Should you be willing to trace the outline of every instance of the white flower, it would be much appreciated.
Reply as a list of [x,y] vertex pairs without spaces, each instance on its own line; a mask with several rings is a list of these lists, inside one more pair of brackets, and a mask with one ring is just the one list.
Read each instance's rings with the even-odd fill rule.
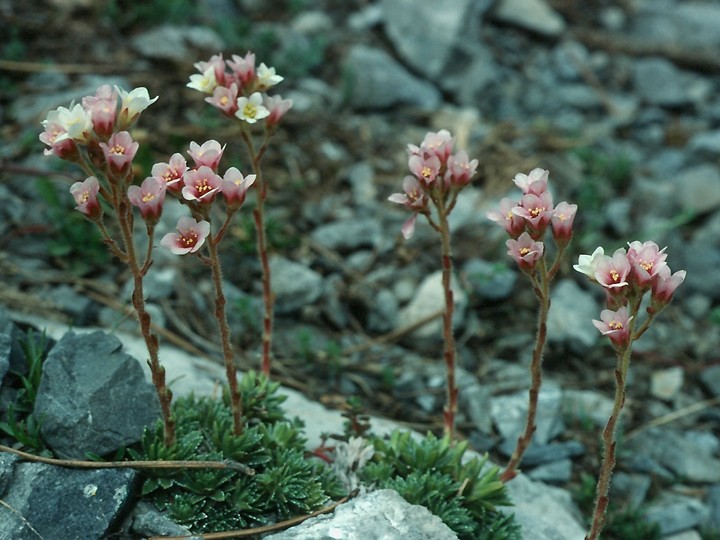
[[218,85],[216,79],[214,66],[210,65],[202,74],[194,74],[190,76],[190,81],[186,86],[204,93],[211,94]]
[[258,120],[268,117],[270,115],[270,111],[263,105],[263,100],[262,95],[258,92],[254,92],[249,98],[241,97],[237,99],[238,110],[235,114],[236,117],[249,123],[254,123]]
[[41,123],[45,127],[54,124],[60,127],[66,131],[58,136],[53,142],[58,142],[67,139],[72,139],[77,141],[86,142],[93,128],[91,114],[83,108],[81,104],[76,104],[70,109],[63,107],[58,107],[55,111],[50,111],[46,119]]
[[261,88],[265,89],[278,84],[285,79],[281,76],[277,75],[274,67],[268,67],[265,63],[261,63],[256,72],[257,80]]
[[121,104],[120,115],[125,121],[131,123],[143,111],[151,104],[159,98],[157,97],[150,99],[148,90],[144,87],[135,88],[130,93],[124,90],[116,87],[117,92],[121,99]]
[[374,455],[374,446],[366,440],[361,437],[351,437],[348,442],[339,442],[335,447],[335,458],[333,462],[333,468],[345,486],[349,491],[356,489],[359,485],[357,474]]
[[579,272],[586,275],[594,280],[598,262],[604,258],[604,249],[598,246],[592,255],[580,255],[578,259],[578,264],[572,266],[574,269]]

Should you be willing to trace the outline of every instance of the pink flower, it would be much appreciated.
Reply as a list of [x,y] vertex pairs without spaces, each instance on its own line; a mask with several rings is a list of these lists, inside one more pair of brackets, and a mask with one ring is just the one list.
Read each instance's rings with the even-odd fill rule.
[[219,109],[227,116],[234,116],[238,109],[237,105],[238,89],[237,84],[233,82],[230,87],[218,86],[214,88],[212,97],[205,98],[205,101]]
[[593,325],[604,335],[608,337],[615,346],[622,347],[627,346],[630,340],[629,327],[629,323],[632,318],[628,316],[628,310],[626,306],[622,306],[616,312],[608,309],[602,311],[600,316],[602,320],[592,320]]
[[234,78],[240,88],[246,88],[249,84],[255,80],[255,55],[251,52],[247,52],[244,58],[237,55],[232,55],[232,60],[227,60],[227,64],[231,70]]
[[100,186],[97,178],[92,176],[81,182],[76,182],[71,186],[70,191],[77,205],[75,209],[84,214],[91,220],[96,220],[100,218],[102,214],[102,210],[98,198],[98,194]]
[[553,233],[553,236],[558,243],[565,244],[572,238],[572,228],[577,209],[577,204],[569,204],[564,201],[555,206],[551,220]]
[[508,253],[518,264],[521,269],[528,272],[534,269],[537,262],[544,253],[544,244],[533,240],[527,232],[523,232],[517,240],[513,239],[507,240],[506,244],[509,249]]
[[541,195],[547,191],[547,187],[549,171],[538,168],[536,168],[527,175],[519,172],[512,181],[522,190],[524,194],[528,194]]
[[190,144],[188,153],[194,161],[197,167],[206,166],[210,168],[214,171],[217,171],[220,159],[221,159],[226,145],[221,147],[219,142],[213,140],[209,140],[202,144],[202,147],[193,141]]
[[500,201],[499,210],[489,212],[486,214],[487,218],[503,226],[511,237],[516,238],[525,231],[525,219],[513,212],[513,209],[519,204],[515,201],[508,198],[504,198]]
[[[212,73],[212,80],[218,85],[224,86],[226,84],[225,63],[221,53],[213,56],[207,61],[201,61],[194,64],[194,66],[201,74]],[[210,92],[212,92],[211,88]]]
[[169,163],[158,163],[154,164],[151,170],[151,175],[160,181],[164,182],[168,191],[176,194],[180,193],[184,184],[182,180],[184,175],[188,169],[186,161],[181,154],[176,153],[171,156]]
[[595,266],[595,280],[607,289],[614,289],[624,287],[628,285],[628,276],[631,270],[631,266],[624,249],[620,248],[614,252],[612,258],[604,255],[600,257]]
[[75,141],[67,136],[67,131],[59,123],[43,121],[45,131],[39,135],[39,140],[48,146],[44,151],[44,155],[55,155],[60,158],[71,161],[75,161],[79,159],[79,153],[77,145]]
[[650,287],[655,277],[663,268],[667,268],[665,261],[668,255],[664,252],[666,248],[660,249],[655,242],[649,241],[642,243],[638,241],[634,241],[629,244],[627,257],[632,266],[632,275],[636,283],[641,287],[646,289]]
[[291,107],[293,103],[291,99],[283,99],[278,95],[270,97],[265,95],[263,98],[263,106],[268,109],[270,113],[265,121],[267,126],[270,127],[277,125]]
[[119,172],[127,171],[131,164],[139,147],[139,143],[133,141],[130,135],[126,130],[115,134],[109,139],[107,143],[98,143],[103,151],[106,161],[112,170]]
[[658,270],[656,279],[653,283],[651,297],[652,303],[657,307],[666,305],[671,301],[675,291],[684,280],[686,276],[687,272],[683,270],[678,271],[671,275],[671,269],[666,265]]
[[443,129],[437,132],[428,132],[421,143],[420,150],[431,156],[436,156],[442,164],[446,163],[452,152],[454,144],[454,139],[448,130]]
[[57,143],[67,138],[71,139],[76,142],[86,143],[93,138],[93,126],[90,113],[83,108],[81,104],[76,104],[70,109],[63,107],[59,107],[55,110],[49,112],[42,124],[46,129],[51,125],[58,126],[52,130],[56,133],[53,141]]
[[110,137],[113,132],[117,113],[118,93],[114,91],[110,85],[103,85],[99,87],[94,96],[87,96],[83,98],[82,103],[83,108],[90,114],[95,134],[100,138],[104,140]]
[[551,192],[547,191],[538,196],[532,193],[525,194],[520,201],[520,205],[516,206],[512,209],[513,213],[525,219],[530,228],[537,238],[545,231],[551,220],[553,213],[553,204]]
[[177,233],[169,233],[164,236],[161,241],[161,245],[165,246],[174,254],[181,255],[198,251],[204,243],[210,232],[210,223],[207,221],[197,221],[191,217],[185,216],[178,219],[176,229]]
[[408,209],[414,212],[412,216],[406,220],[402,227],[402,233],[405,239],[411,238],[414,232],[414,228],[416,221],[417,213],[427,211],[429,200],[418,181],[415,177],[408,175],[403,180],[403,187],[404,193],[395,193],[389,196],[388,200],[394,203],[403,205]]
[[445,176],[446,183],[453,186],[462,187],[468,184],[476,172],[478,160],[474,159],[470,162],[466,151],[462,150],[448,157],[447,162],[447,168]]
[[183,178],[184,186],[182,190],[183,199],[195,201],[201,203],[208,203],[212,202],[219,191],[222,179],[208,166],[201,166],[197,169],[186,172]]
[[263,97],[259,92],[255,92],[248,97],[239,97],[237,100],[237,105],[238,109],[234,115],[241,120],[251,124],[269,116],[270,112],[263,104]]
[[245,177],[242,174],[237,168],[231,167],[226,172],[221,183],[220,189],[229,207],[238,208],[244,204],[247,192],[254,182],[256,178],[256,174],[251,174]]
[[440,159],[436,155],[426,156],[414,154],[409,157],[408,164],[410,170],[417,179],[423,182],[426,187],[433,182],[439,173],[441,165]]
[[166,192],[166,183],[152,176],[146,178],[140,186],[134,185],[130,186],[127,192],[128,198],[133,205],[139,208],[142,216],[148,225],[154,226],[158,221],[162,213],[162,207]]

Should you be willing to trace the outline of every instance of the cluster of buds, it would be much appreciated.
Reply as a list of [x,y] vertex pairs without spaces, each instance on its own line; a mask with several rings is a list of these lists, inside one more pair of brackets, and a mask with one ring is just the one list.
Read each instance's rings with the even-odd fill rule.
[[605,255],[603,248],[599,247],[590,255],[580,255],[578,262],[573,268],[602,286],[606,293],[608,308],[601,313],[601,320],[594,320],[593,324],[618,347],[623,347],[638,336],[632,336],[630,322],[635,315],[641,299],[648,291],[651,293],[648,314],[654,316],[671,301],[675,291],[685,278],[687,271],[681,270],[673,273],[666,262],[667,254],[653,241],[633,241],[628,244],[628,249],[620,248],[614,252],[612,256]]
[[487,213],[487,217],[502,226],[511,237],[506,243],[509,254],[523,271],[531,273],[545,252],[544,244],[542,240],[547,230],[551,227],[553,239],[560,249],[564,249],[571,240],[573,223],[577,210],[577,205],[563,201],[554,207],[552,194],[548,189],[549,171],[537,168],[527,174],[518,173],[512,181],[522,190],[523,195],[519,201],[504,197],[500,202],[499,210]]
[[262,63],[256,69],[254,53],[249,52],[243,57],[233,54],[231,60],[224,60],[221,54],[212,56],[209,61],[197,62],[194,67],[201,73],[192,75],[187,86],[210,95],[205,100],[229,117],[235,117],[249,124],[253,124],[263,119],[267,128],[275,127],[292,105],[292,101],[278,96],[268,96],[265,91],[283,81],[283,76],[277,75],[275,69]]
[[[476,171],[478,159],[469,160],[468,153],[461,149],[453,155],[454,139],[446,129],[427,133],[420,146],[409,144],[407,148],[409,156],[408,164],[411,174],[403,178],[403,193],[392,194],[388,200],[404,206],[414,214],[402,226],[403,236],[407,239],[413,235],[417,214],[430,215],[429,204],[447,200],[449,196],[455,195],[470,182]],[[455,204],[452,198],[450,204]]]

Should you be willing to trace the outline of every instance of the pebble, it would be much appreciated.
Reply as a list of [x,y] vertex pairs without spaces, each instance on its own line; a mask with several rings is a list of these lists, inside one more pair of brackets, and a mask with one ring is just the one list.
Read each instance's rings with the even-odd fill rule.
[[684,372],[683,368],[678,366],[662,370],[653,371],[650,383],[650,391],[653,396],[662,400],[669,401],[675,398],[683,385],[684,379]]

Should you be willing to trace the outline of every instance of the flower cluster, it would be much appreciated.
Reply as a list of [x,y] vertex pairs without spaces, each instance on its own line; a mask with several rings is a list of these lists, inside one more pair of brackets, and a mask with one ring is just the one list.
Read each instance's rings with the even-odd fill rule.
[[523,271],[532,272],[545,251],[542,240],[549,227],[557,245],[561,248],[566,247],[572,236],[572,228],[578,205],[568,203],[564,201],[554,207],[552,194],[548,189],[549,171],[537,168],[527,174],[518,173],[513,181],[523,194],[519,201],[504,197],[500,202],[499,209],[488,213],[486,217],[502,226],[511,238],[506,242],[508,253],[518,264]]
[[283,77],[276,74],[275,68],[269,67],[263,62],[256,69],[254,53],[249,52],[243,57],[233,54],[231,60],[224,60],[221,54],[212,56],[209,61],[197,62],[194,67],[201,73],[192,75],[187,86],[210,95],[206,101],[220,110],[229,117],[235,117],[249,124],[253,124],[262,119],[267,127],[276,126],[292,105],[292,101],[278,96],[268,96],[265,91],[283,81]]
[[601,285],[606,292],[608,308],[601,313],[601,320],[594,320],[593,324],[617,346],[626,346],[632,339],[630,321],[634,318],[641,299],[649,290],[651,294],[648,312],[652,317],[663,309],[671,301],[675,291],[685,278],[687,272],[683,270],[672,273],[666,262],[667,254],[653,241],[633,241],[628,244],[628,249],[619,248],[611,256],[605,255],[603,247],[599,247],[590,255],[581,255],[574,269]]
[[150,99],[148,89],[141,87],[128,92],[116,87],[104,85],[99,88],[94,96],[83,97],[81,104],[73,104],[70,108],[60,107],[50,112],[42,123],[45,130],[40,135],[40,140],[49,147],[45,151],[45,155],[55,155],[65,160],[80,161],[79,144],[91,148],[99,144],[105,157],[115,167],[122,167],[125,162],[131,161],[137,149],[137,143],[133,143],[127,130],[147,107],[159,98]]
[[404,206],[414,214],[402,226],[402,232],[406,240],[413,235],[417,214],[430,215],[429,202],[437,203],[443,201],[451,194],[455,195],[470,182],[476,171],[478,159],[469,160],[468,154],[463,150],[453,154],[454,140],[449,131],[428,132],[420,146],[408,145],[408,166],[412,174],[403,178],[403,193],[392,194],[388,200]]
[[[176,233],[169,233],[162,238],[161,244],[176,254],[196,253],[204,243],[210,232],[210,224],[207,220],[210,206],[219,194],[223,197],[228,218],[244,204],[248,191],[256,179],[256,174],[243,175],[236,167],[229,167],[221,177],[217,172],[225,147],[215,140],[210,140],[200,145],[195,142],[190,143],[188,154],[194,162],[194,166],[189,166],[184,157],[178,153],[174,154],[167,163],[156,163],[151,170],[152,175],[146,179],[140,187],[135,187],[137,194],[146,192],[150,195],[155,193],[168,191],[183,202],[197,219],[183,217],[178,220]],[[144,218],[148,220],[141,198],[138,205],[129,192],[130,201],[139,207]]]

